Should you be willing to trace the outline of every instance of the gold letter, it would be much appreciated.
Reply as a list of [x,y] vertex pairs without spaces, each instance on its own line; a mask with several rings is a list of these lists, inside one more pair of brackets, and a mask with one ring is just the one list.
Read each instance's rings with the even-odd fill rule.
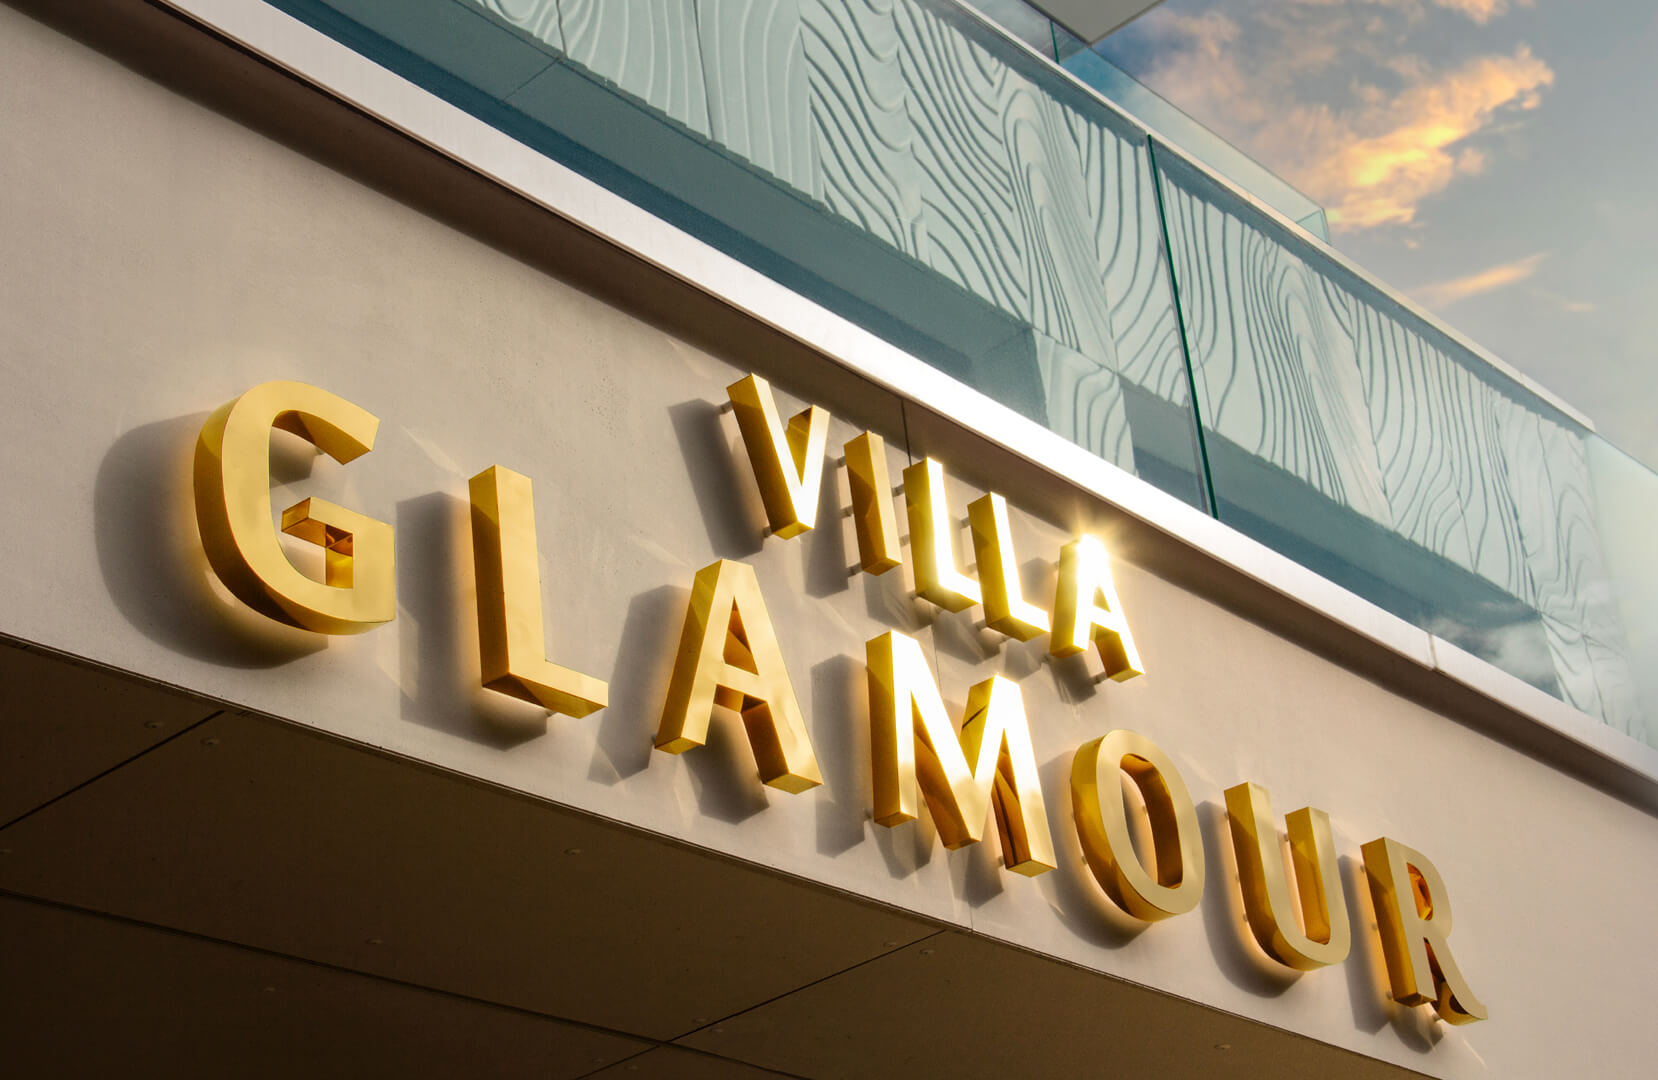
[[1103,544],[1091,536],[1084,536],[1064,546],[1061,554],[1049,652],[1056,657],[1066,657],[1085,650],[1091,640],[1095,643],[1109,677],[1117,681],[1124,681],[1143,673],[1142,663],[1121,607]]
[[1305,930],[1296,922],[1279,841],[1266,790],[1248,782],[1226,789],[1225,797],[1239,872],[1244,908],[1251,931],[1265,952],[1290,967],[1306,971],[1345,960],[1350,948],[1350,927],[1328,815],[1309,806],[1290,814],[1286,820]]
[[787,539],[813,528],[820,496],[829,414],[814,404],[791,419],[785,435],[768,381],[751,374],[727,388],[773,533]]
[[[993,806],[1006,868],[1031,877],[1054,868],[1056,860],[1019,686],[998,676],[984,681],[970,689],[965,723],[958,740],[918,642],[904,634],[889,631],[867,643],[875,820],[891,828],[918,815],[918,787],[925,796],[942,841],[951,850],[979,841],[988,812]],[[918,763],[916,742],[923,748]]]
[[491,466],[469,482],[482,678],[484,687],[540,705],[552,712],[581,717],[607,705],[607,683],[548,662],[546,653],[532,485],[529,478],[500,466]]
[[740,711],[763,783],[785,791],[798,792],[820,785],[822,779],[753,569],[740,562],[721,560],[697,572],[655,747],[675,755],[704,744],[714,704]]
[[917,590],[921,596],[951,612],[958,612],[981,602],[980,584],[957,569],[954,539],[956,527],[949,514],[943,466],[931,457],[906,468],[903,474],[906,505],[910,528],[911,547]]
[[325,547],[325,581],[318,582],[298,571],[283,553],[271,515],[270,431],[274,427],[301,436],[343,464],[371,450],[379,420],[358,406],[312,386],[294,382],[269,382],[254,387],[212,413],[199,436],[194,461],[194,490],[198,525],[208,561],[228,590],[249,606],[278,621],[320,633],[343,634],[363,632],[393,619],[396,611],[393,527],[320,499],[306,499],[282,514],[282,530]]
[[1432,1002],[1440,1018],[1452,1024],[1465,1024],[1489,1018],[1487,1008],[1475,998],[1452,955],[1447,940],[1453,924],[1447,891],[1437,870],[1422,854],[1383,836],[1361,847],[1376,912],[1379,932],[1394,999],[1409,1006]]
[[969,519],[983,595],[983,603],[987,624],[993,629],[1021,641],[1028,641],[1050,629],[1048,614],[1024,599],[1012,540],[1005,499],[1001,495],[990,493],[969,504]]
[[892,506],[892,493],[883,440],[873,432],[865,432],[844,445],[861,566],[865,572],[880,575],[901,564],[901,554],[897,529]]
[[[1166,755],[1151,740],[1127,730],[1116,730],[1079,748],[1072,764],[1072,798],[1079,839],[1088,865],[1102,888],[1123,910],[1145,921],[1155,921],[1190,911],[1199,901],[1204,883],[1204,853],[1195,809],[1184,782]],[[1119,769],[1137,784],[1145,803],[1156,861],[1155,878],[1143,865],[1132,844],[1124,796],[1120,788]]]

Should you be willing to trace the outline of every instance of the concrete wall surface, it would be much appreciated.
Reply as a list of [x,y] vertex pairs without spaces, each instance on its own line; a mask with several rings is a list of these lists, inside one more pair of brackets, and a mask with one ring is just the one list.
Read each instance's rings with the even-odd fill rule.
[[[646,267],[608,261],[584,239],[469,181],[454,167],[232,53],[225,70],[256,72],[240,91],[140,54],[115,60],[9,7],[0,7],[0,380],[6,514],[0,515],[0,633],[890,905],[903,913],[1021,947],[1436,1077],[1647,1076],[1645,1022],[1658,988],[1651,892],[1658,887],[1658,832],[1651,815],[1423,703],[1405,664],[1393,685],[1358,671],[1170,578],[1131,544],[1115,569],[1147,673],[1126,683],[1095,682],[1083,666],[1044,660],[1042,640],[1020,646],[914,598],[911,566],[880,577],[858,574],[844,469],[827,476],[818,527],[794,540],[765,536],[759,499],[724,388],[751,370],[773,380],[785,416],[812,402],[831,410],[830,450],[866,428],[886,437],[894,483],[910,459],[936,452],[951,469],[954,512],[990,486],[1006,494],[1030,592],[1045,592],[1062,544],[1082,531],[1119,532],[1108,506],[1033,507],[1012,467],[963,455],[960,431],[754,327],[674,297]],[[279,626],[243,608],[212,580],[196,535],[189,484],[192,447],[209,411],[273,378],[315,383],[382,418],[373,452],[344,467],[281,435],[275,442],[277,508],[314,493],[396,527],[398,618],[363,636],[329,639]],[[921,639],[955,718],[972,683],[1003,673],[1022,687],[1061,866],[1028,880],[999,868],[996,839],[946,852],[927,818],[889,830],[871,821],[864,643],[891,628]],[[740,725],[717,717],[708,746],[673,757],[651,747],[694,573],[722,557],[754,566],[825,778],[822,787],[795,795],[761,787]],[[1067,782],[1076,747],[1117,727],[1150,736],[1177,762],[1202,818],[1209,886],[1198,910],[1145,929],[1125,921],[1089,877],[1075,839]],[[534,480],[551,658],[610,683],[610,707],[577,721],[478,688],[467,478],[495,463]],[[1278,815],[1308,804],[1331,814],[1354,926],[1354,954],[1344,965],[1291,978],[1265,959],[1243,929],[1221,791],[1246,779],[1269,789]],[[1385,1000],[1359,845],[1385,834],[1426,853],[1444,875],[1455,906],[1455,954],[1493,1018],[1458,1030]]]

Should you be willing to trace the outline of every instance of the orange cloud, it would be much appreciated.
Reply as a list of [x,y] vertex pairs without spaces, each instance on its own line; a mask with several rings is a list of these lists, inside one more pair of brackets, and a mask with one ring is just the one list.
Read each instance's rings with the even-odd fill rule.
[[[1134,25],[1156,59],[1145,80],[1197,119],[1326,206],[1330,225],[1338,233],[1413,223],[1424,200],[1492,167],[1488,149],[1470,142],[1510,112],[1535,108],[1556,75],[1524,44],[1508,54],[1481,50],[1448,69],[1437,69],[1410,48],[1429,0],[1242,0],[1226,13],[1213,9],[1193,14],[1155,8]],[[1454,8],[1476,21],[1494,17],[1530,0],[1431,0],[1441,8]]]
[[1505,14],[1514,6],[1531,6],[1531,0],[1518,0],[1512,5],[1509,0],[1432,0],[1438,6],[1460,12],[1476,22],[1483,25],[1492,19]]
[[1468,276],[1423,286],[1410,291],[1415,298],[1431,309],[1442,310],[1468,298],[1501,289],[1532,277],[1547,257],[1547,253],[1538,253],[1511,262],[1498,265]]
[[[1478,24],[1483,25],[1517,7],[1532,7],[1534,0],[1426,0],[1437,7],[1460,13]],[[1356,0],[1363,3],[1397,9],[1411,16],[1419,16],[1423,13],[1425,0]],[[1300,5],[1316,7],[1334,7],[1351,3],[1355,0],[1293,0]]]
[[1420,202],[1448,187],[1459,176],[1477,174],[1487,163],[1480,151],[1456,145],[1485,129],[1502,109],[1537,107],[1540,90],[1554,82],[1552,69],[1523,46],[1512,56],[1476,57],[1457,70],[1410,86],[1393,99],[1370,100],[1355,110],[1336,112],[1325,106],[1293,108],[1283,130],[1294,138],[1264,130],[1259,138],[1272,159],[1281,161],[1289,177],[1327,207],[1332,228],[1346,231],[1413,222]]

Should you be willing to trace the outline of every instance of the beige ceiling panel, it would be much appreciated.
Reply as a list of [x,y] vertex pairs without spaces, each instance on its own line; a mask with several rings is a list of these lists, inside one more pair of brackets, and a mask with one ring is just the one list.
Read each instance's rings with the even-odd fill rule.
[[930,924],[686,848],[272,722],[221,716],[1,833],[0,887],[636,1034],[669,1039],[932,933]]
[[0,827],[215,712],[214,707],[196,699],[30,650],[0,644]]
[[686,1037],[680,1043],[775,1069],[821,1077],[876,1078],[1106,1075],[1181,1080],[1399,1080],[1416,1074],[1233,1016],[968,935],[951,930]]
[[647,1045],[609,1032],[186,935],[8,897],[0,897],[0,997],[0,1044],[5,1046],[5,1071],[11,1076],[183,1076],[256,1078],[310,1076],[482,1077],[495,1076],[578,1077],[636,1054]]
[[669,1046],[663,1046],[594,1073],[593,1080],[765,1080],[789,1075],[742,1064],[729,1059]]

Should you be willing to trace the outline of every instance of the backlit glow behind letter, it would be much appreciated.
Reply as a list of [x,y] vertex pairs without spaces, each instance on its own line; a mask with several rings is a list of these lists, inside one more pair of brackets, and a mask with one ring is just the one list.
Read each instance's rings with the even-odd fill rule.
[[878,435],[867,431],[844,445],[861,570],[878,576],[900,565],[901,551],[892,501],[893,494],[887,466],[884,440]]
[[1279,836],[1265,789],[1246,782],[1225,790],[1225,800],[1238,868],[1244,909],[1252,934],[1266,953],[1288,966],[1303,971],[1343,961],[1351,946],[1349,921],[1328,814],[1308,806],[1287,816],[1288,832],[1302,919],[1297,923]]
[[1092,536],[1083,536],[1062,547],[1050,641],[1050,654],[1063,658],[1084,651],[1092,641],[1096,646],[1109,678],[1122,682],[1143,673],[1143,665],[1120,604],[1104,546]]
[[606,706],[608,691],[606,683],[547,661],[532,484],[525,475],[494,465],[472,478],[469,484],[477,598],[482,683],[487,688],[540,705],[550,711],[580,717]]
[[969,504],[969,518],[983,598],[983,607],[987,626],[1020,641],[1028,641],[1050,630],[1048,614],[1024,599],[1005,498],[992,492]]
[[949,513],[943,464],[929,457],[906,468],[903,474],[905,500],[910,529],[911,551],[917,591],[922,597],[951,612],[959,612],[981,602],[980,584],[958,568],[955,550],[956,522]]
[[768,381],[752,374],[728,387],[728,393],[762,498],[771,530],[779,537],[790,538],[813,528],[821,491],[825,448],[830,416],[814,404],[789,420],[786,431],[780,419]]
[[[1163,751],[1143,735],[1119,729],[1081,746],[1073,759],[1072,782],[1073,808],[1080,845],[1096,880],[1116,904],[1130,914],[1147,921],[1161,920],[1193,909],[1201,897],[1205,877],[1203,843],[1194,805],[1182,778]],[[1119,775],[1125,772],[1140,790],[1149,820],[1155,867],[1145,867],[1133,845],[1127,809]]]
[[762,782],[785,791],[800,792],[822,784],[822,778],[753,568],[740,562],[721,560],[702,569],[696,575],[655,746],[674,755],[705,744],[713,707],[717,704],[741,713]]
[[919,812],[919,795],[924,795],[944,846],[953,850],[978,841],[989,813],[993,807],[1006,868],[1031,877],[1056,867],[1056,860],[1022,698],[1017,683],[995,676],[974,686],[969,692],[965,723],[959,737],[948,719],[942,699],[917,640],[890,630],[866,644],[875,821],[890,827],[915,818]]
[[1361,846],[1393,997],[1404,1005],[1433,1004],[1441,1019],[1458,1025],[1488,1019],[1488,1010],[1473,994],[1447,944],[1452,922],[1447,890],[1437,870],[1423,855],[1385,836]]
[[202,429],[195,450],[193,484],[198,525],[208,562],[228,590],[247,605],[279,622],[321,633],[356,634],[392,620],[396,611],[393,530],[390,525],[317,498],[305,499],[281,514],[281,530],[325,548],[325,578],[319,582],[295,569],[282,549],[271,508],[270,432],[275,428],[300,436],[343,464],[371,451],[380,421],[366,410],[316,387],[278,380],[257,385],[213,412]]

